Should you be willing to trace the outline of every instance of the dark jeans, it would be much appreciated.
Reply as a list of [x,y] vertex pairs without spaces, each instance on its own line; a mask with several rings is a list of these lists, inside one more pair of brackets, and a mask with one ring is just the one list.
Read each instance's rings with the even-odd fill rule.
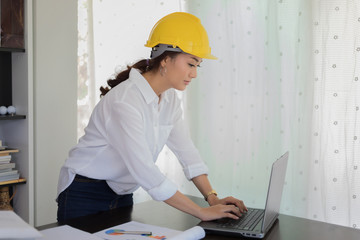
[[62,222],[68,219],[84,216],[121,207],[133,205],[133,201],[132,194],[122,195],[117,195],[108,185],[105,180],[101,180],[93,179],[78,175],[77,174],[74,180],[69,187],[62,192],[57,199],[58,203],[57,221]]

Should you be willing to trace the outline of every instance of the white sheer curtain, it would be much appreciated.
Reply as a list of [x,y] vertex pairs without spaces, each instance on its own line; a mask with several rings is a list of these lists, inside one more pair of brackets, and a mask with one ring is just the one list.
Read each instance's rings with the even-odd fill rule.
[[310,153],[311,123],[313,88],[311,69],[311,10],[309,2],[301,0],[295,1],[202,1],[191,1],[188,7],[190,12],[200,17],[208,32],[214,54],[220,58],[216,61],[205,61],[198,74],[198,79],[193,81],[187,92],[187,114],[195,142],[210,168],[210,180],[221,196],[234,195],[242,199],[250,206],[264,207],[271,165],[275,160],[289,150],[290,155],[281,211],[285,214],[305,216],[307,203],[307,188]]
[[359,193],[360,189],[359,156],[359,108],[360,8],[359,1],[312,1],[308,0],[252,1],[189,1],[188,11],[200,17],[209,34],[214,54],[219,57],[219,61],[205,61],[197,78],[188,89],[186,100],[186,112],[194,139],[210,169],[210,178],[214,186],[222,196],[231,194],[243,199],[249,205],[263,207],[271,163],[288,149],[290,156],[281,210],[282,213],[359,228],[360,214]]
[[[197,77],[185,92],[184,110],[194,142],[210,169],[209,178],[220,196],[233,195],[242,199],[251,207],[264,207],[271,163],[288,149],[290,156],[281,209],[282,213],[359,228],[360,224],[360,202],[359,112],[360,5],[358,0],[323,0],[191,0],[153,1],[79,0],[79,25],[87,27],[82,35],[79,30],[79,136],[94,105],[98,100],[99,89],[118,67],[149,56],[149,51],[143,45],[151,28],[157,19],[173,11],[187,11],[199,17],[207,30],[214,55],[218,56],[220,60],[204,60]],[[197,190],[184,177],[180,166],[172,153],[165,148],[159,158],[158,164],[168,177],[178,183],[180,190],[185,193],[200,196]],[[136,202],[149,199],[148,195],[141,190],[135,193]],[[81,22],[81,10],[86,16]]]
[[314,91],[312,141],[313,151],[309,160],[310,166],[309,179],[310,177],[309,192],[308,217],[333,223],[345,225],[356,228],[360,228],[360,118],[360,30],[360,2],[352,0],[344,1],[339,0],[323,1],[317,0],[313,2],[314,18],[313,22],[314,42],[312,49],[314,57]]

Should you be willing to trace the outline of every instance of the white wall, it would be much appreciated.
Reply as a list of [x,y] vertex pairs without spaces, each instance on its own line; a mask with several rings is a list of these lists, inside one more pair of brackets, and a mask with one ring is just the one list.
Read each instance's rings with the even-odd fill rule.
[[76,134],[77,102],[77,1],[71,0],[34,0],[33,12],[34,20],[33,26],[34,34],[34,131],[35,152],[34,154],[35,182],[35,204],[34,208],[35,216],[35,226],[38,226],[56,221],[56,217],[57,205],[55,201],[59,170],[64,161],[67,156],[69,150],[76,142],[77,138]]

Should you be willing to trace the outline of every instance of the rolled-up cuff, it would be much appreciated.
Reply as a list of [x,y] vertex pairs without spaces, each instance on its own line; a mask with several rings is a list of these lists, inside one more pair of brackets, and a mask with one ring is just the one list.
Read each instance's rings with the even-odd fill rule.
[[186,177],[189,181],[193,178],[204,174],[208,174],[208,167],[203,163],[197,163],[199,164],[195,164],[188,166],[189,167],[183,169],[184,173]]
[[165,179],[160,185],[151,189],[150,189],[147,191],[152,198],[157,201],[164,201],[168,199],[174,195],[178,189],[177,185],[172,182],[168,179]]

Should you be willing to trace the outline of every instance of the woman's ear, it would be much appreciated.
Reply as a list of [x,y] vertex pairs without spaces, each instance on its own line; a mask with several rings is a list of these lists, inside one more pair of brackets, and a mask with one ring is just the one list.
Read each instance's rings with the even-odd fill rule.
[[161,59],[160,65],[161,67],[165,67],[167,63],[171,58],[168,56],[166,56],[162,61]]

